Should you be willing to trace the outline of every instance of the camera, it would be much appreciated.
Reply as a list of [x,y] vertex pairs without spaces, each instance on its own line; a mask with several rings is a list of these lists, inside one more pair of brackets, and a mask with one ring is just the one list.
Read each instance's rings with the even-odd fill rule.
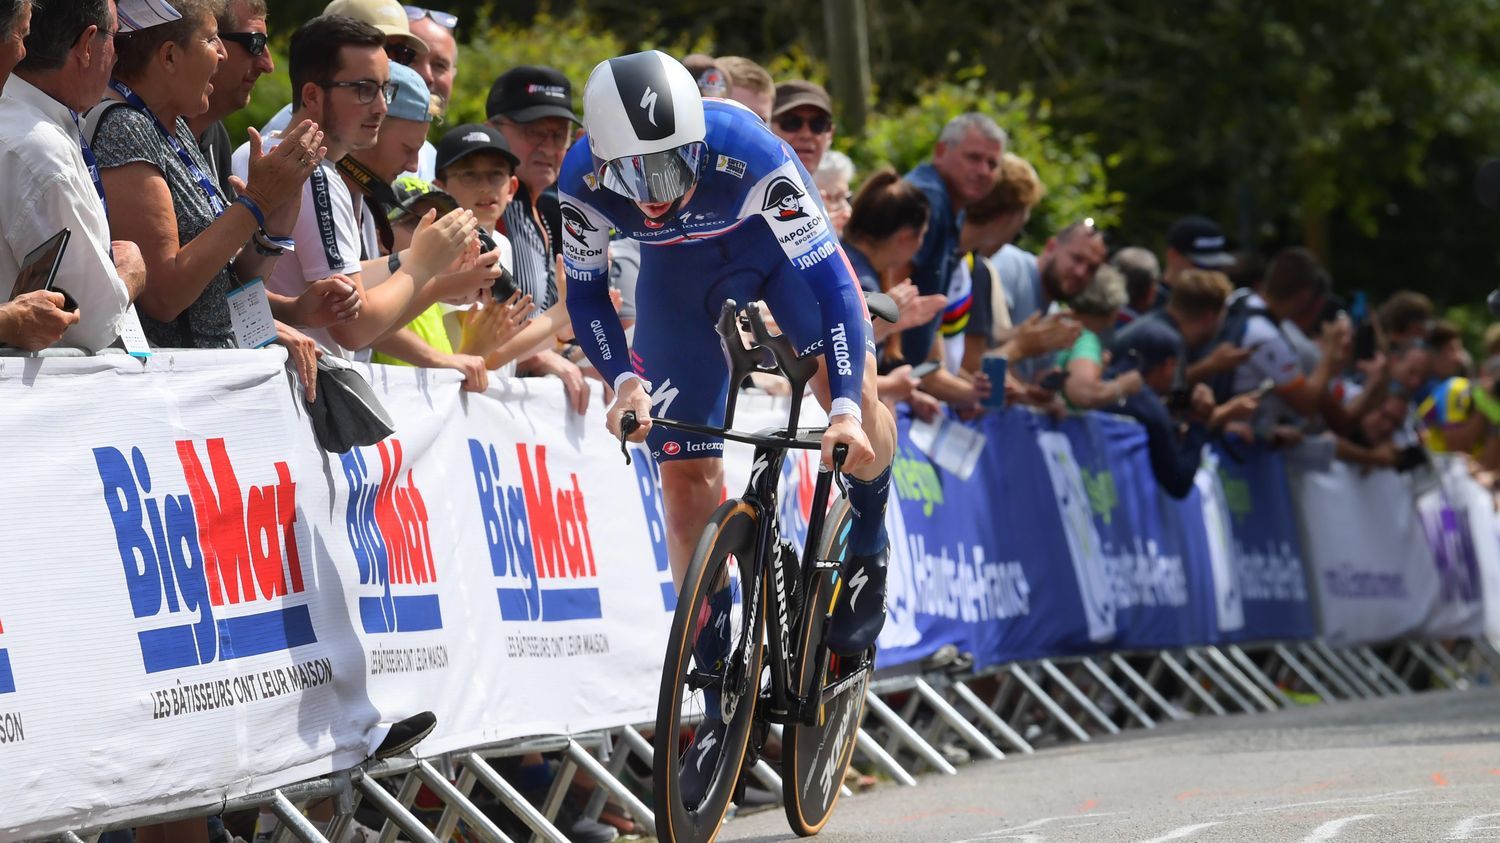
[[[518,287],[512,272],[500,265],[500,274],[492,286],[492,294],[496,302],[507,301],[517,291]],[[480,228],[477,232],[481,247],[481,254],[486,254],[498,250],[498,242],[486,231]]]

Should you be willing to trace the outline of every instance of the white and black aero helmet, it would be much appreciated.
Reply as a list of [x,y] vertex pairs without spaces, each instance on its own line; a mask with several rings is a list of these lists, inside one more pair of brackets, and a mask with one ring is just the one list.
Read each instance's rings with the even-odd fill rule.
[[701,95],[694,77],[679,61],[660,51],[646,51],[603,61],[592,71],[584,90],[584,118],[596,172],[603,186],[634,201],[648,203],[673,202],[682,198],[697,181],[705,152],[705,119]]

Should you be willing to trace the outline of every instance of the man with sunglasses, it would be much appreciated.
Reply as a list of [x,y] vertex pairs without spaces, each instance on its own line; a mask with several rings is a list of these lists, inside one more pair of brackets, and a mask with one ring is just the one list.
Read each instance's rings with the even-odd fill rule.
[[771,128],[773,132],[792,148],[808,173],[815,173],[830,147],[834,132],[831,99],[823,87],[807,80],[793,80],[778,84],[772,112]]
[[212,89],[209,96],[209,110],[187,121],[214,173],[210,174],[219,184],[225,196],[235,195],[229,182],[234,147],[222,120],[247,106],[259,76],[275,71],[275,64],[267,44],[267,6],[265,0],[230,0],[218,18],[219,36],[224,45],[224,56],[211,79]]

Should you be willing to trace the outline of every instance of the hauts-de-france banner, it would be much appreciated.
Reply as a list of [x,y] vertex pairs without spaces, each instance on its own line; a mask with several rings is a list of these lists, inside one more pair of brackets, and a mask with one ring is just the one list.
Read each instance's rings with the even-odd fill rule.
[[377,714],[358,700],[360,677],[338,590],[322,580],[309,528],[319,517],[301,462],[282,354],[227,352],[155,356],[148,365],[123,357],[0,361],[6,469],[17,490],[0,516],[0,551],[7,560],[0,588],[0,717],[8,740],[0,741],[0,762],[8,772],[0,839],[19,838],[206,803],[323,774],[359,761]]

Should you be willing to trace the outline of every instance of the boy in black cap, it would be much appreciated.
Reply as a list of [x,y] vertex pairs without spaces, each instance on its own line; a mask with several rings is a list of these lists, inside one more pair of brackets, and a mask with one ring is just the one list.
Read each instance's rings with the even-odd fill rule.
[[501,263],[509,269],[512,263],[510,244],[503,234],[499,234],[499,221],[515,195],[519,183],[515,173],[519,163],[501,132],[489,126],[478,124],[464,124],[445,133],[437,145],[435,186],[452,196],[459,206],[473,212],[482,230],[487,233],[498,243],[503,242]]

